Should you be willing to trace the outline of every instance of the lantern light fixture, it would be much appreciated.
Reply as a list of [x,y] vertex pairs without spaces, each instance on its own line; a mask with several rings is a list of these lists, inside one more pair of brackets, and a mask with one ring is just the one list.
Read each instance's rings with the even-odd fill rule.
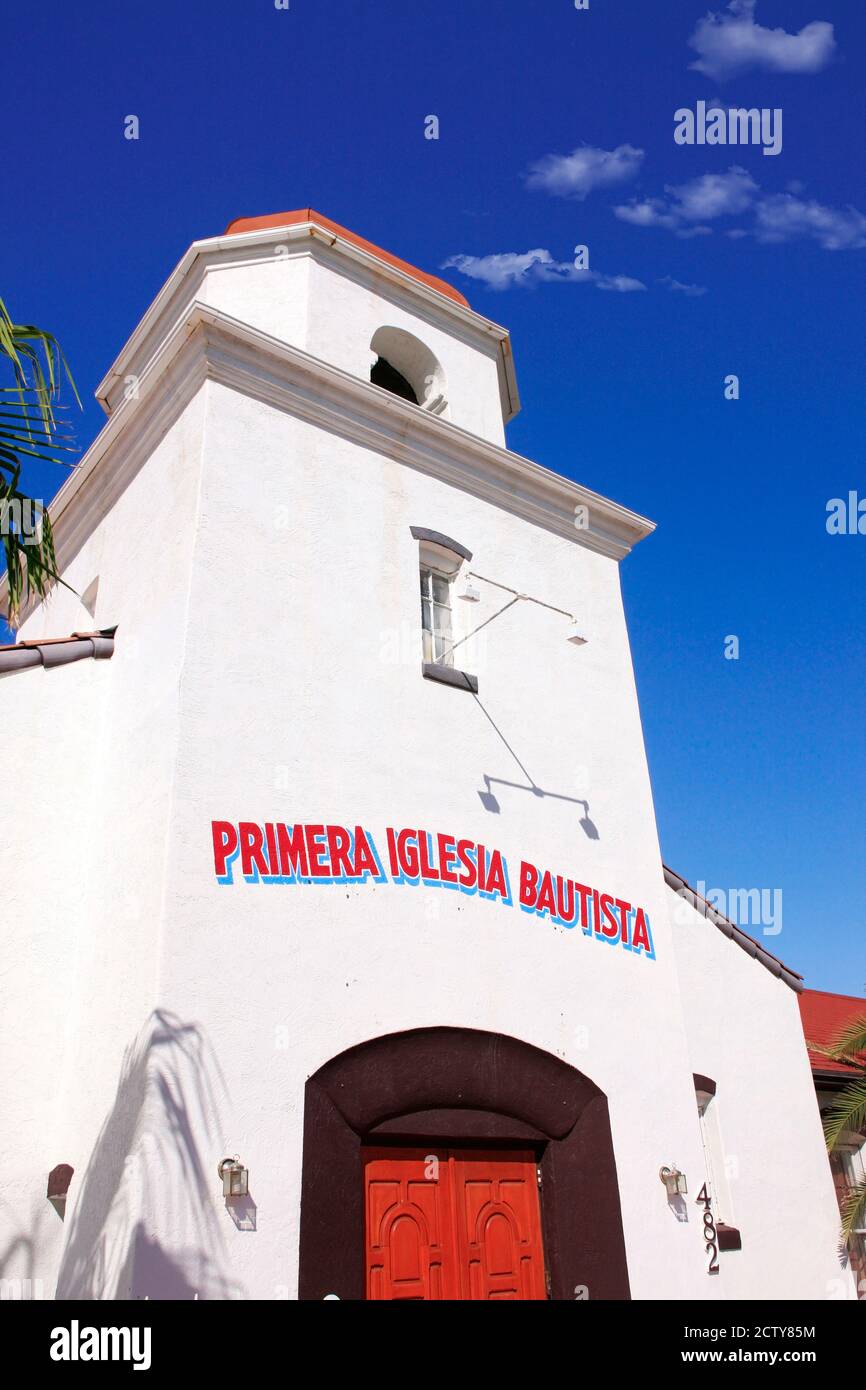
[[248,1170],[241,1164],[237,1155],[230,1157],[224,1158],[218,1167],[218,1174],[222,1183],[223,1196],[227,1198],[244,1196],[248,1195]]
[[659,1178],[665,1186],[669,1198],[687,1194],[686,1176],[674,1165],[672,1167],[664,1166],[659,1170]]

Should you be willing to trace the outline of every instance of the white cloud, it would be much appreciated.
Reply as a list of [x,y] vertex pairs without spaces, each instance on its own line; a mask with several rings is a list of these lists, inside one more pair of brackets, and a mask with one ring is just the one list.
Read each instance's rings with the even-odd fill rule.
[[762,242],[775,243],[801,238],[811,238],[817,241],[823,249],[834,251],[866,248],[866,217],[854,208],[836,209],[826,207],[813,200],[805,201],[790,194],[781,194],[764,197],[756,208],[755,236]]
[[619,219],[641,227],[664,227],[673,231],[677,226],[677,219],[661,198],[650,198],[643,200],[633,200],[630,204],[616,206],[613,211]]
[[720,217],[739,214],[748,208],[759,191],[758,186],[747,171],[733,165],[726,173],[703,175],[682,185],[666,186],[667,199],[650,198],[615,207],[614,212],[619,219],[643,227],[663,227],[684,238],[709,234],[712,229],[706,225],[707,221]]
[[758,185],[745,169],[733,165],[726,173],[704,175],[682,185],[670,186],[665,190],[674,197],[677,213],[687,221],[702,222],[722,216],[740,213],[749,206],[758,190]]
[[550,252],[542,247],[522,253],[498,253],[480,257],[462,254],[453,256],[443,263],[442,269],[455,268],[468,277],[481,281],[493,290],[503,290],[515,286],[529,286],[538,282],[560,279],[589,280],[590,271],[578,271],[572,264],[556,262]]
[[573,263],[557,261],[546,248],[538,248],[522,253],[496,253],[481,257],[459,254],[451,257],[443,264],[442,269],[455,268],[469,278],[480,281],[492,290],[501,291],[513,287],[530,287],[538,283],[563,282],[594,284],[596,288],[623,293],[647,288],[639,280],[623,275],[608,276],[592,270],[578,270]]
[[816,73],[829,62],[836,48],[833,24],[823,21],[814,21],[805,25],[798,33],[789,33],[782,28],[768,29],[755,21],[755,0],[731,0],[726,11],[708,14],[699,21],[688,44],[700,54],[691,67],[711,77],[721,80],[752,68],[763,68],[786,73]]
[[594,280],[597,289],[622,293],[645,290],[646,286],[637,279],[623,275],[608,276],[596,274]]
[[681,282],[670,276],[666,276],[656,282],[666,287],[673,292],[677,292],[681,293],[687,297],[697,297],[702,296],[707,293],[707,287],[695,284],[690,284]]
[[[735,240],[751,236],[764,243],[777,243],[807,238],[813,239],[824,249],[832,251],[866,249],[866,216],[853,207],[833,208],[797,196],[792,192],[767,195],[744,169],[733,165],[725,174],[704,175],[685,184],[666,187],[667,198],[652,197],[615,207],[614,212],[619,219],[640,227],[661,227],[682,238],[707,234],[713,231],[706,221],[751,212],[755,218],[751,228],[739,226],[725,230],[725,235]],[[788,188],[803,192],[803,184],[792,180]]]
[[532,189],[539,189],[554,195],[582,200],[596,187],[609,186],[631,180],[637,175],[644,157],[643,151],[625,143],[610,152],[586,145],[576,149],[569,155],[548,154],[532,165],[526,177],[526,186]]

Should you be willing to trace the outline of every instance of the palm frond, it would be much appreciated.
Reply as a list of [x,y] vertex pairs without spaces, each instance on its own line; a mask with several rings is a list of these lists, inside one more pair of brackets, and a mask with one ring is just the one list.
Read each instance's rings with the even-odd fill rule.
[[866,1127],[866,1068],[859,1075],[854,1076],[836,1096],[831,1104],[824,1113],[824,1131],[828,1149],[832,1151],[846,1132],[857,1133]]
[[[866,1056],[866,1013],[861,1017],[854,1020],[831,1041],[830,1045],[834,1050],[834,1054],[839,1060],[863,1061]],[[858,1058],[858,1054],[865,1055]]]
[[14,389],[24,404],[27,393],[32,396],[45,430],[52,431],[55,423],[54,407],[61,376],[65,376],[80,408],[81,401],[66,359],[54,335],[33,325],[13,323],[4,301],[0,298],[0,356],[6,357],[11,363],[16,382]]
[[82,403],[65,357],[54,335],[31,324],[16,324],[0,298],[0,359],[5,359],[11,369],[14,385],[0,387],[0,519],[7,571],[9,596],[8,613],[10,623],[15,623],[23,601],[33,592],[43,597],[58,579],[53,534],[49,517],[39,505],[39,526],[25,528],[20,523],[23,508],[34,504],[18,487],[22,460],[69,464],[63,456],[76,452],[72,438],[62,418],[58,397],[62,377],[68,381],[79,408]]
[[849,1189],[842,1203],[842,1232],[846,1240],[850,1240],[856,1232],[866,1227],[866,1179]]
[[47,512],[39,507],[37,524],[32,528],[24,528],[20,521],[24,509],[33,507],[32,500],[17,487],[17,471],[8,483],[0,481],[0,517],[3,521],[2,538],[6,561],[10,616],[16,616],[23,602],[32,591],[44,596],[52,582],[57,582],[55,549],[51,524]]
[[826,1058],[855,1067],[859,1064],[856,1056],[849,1056],[841,1052],[835,1043],[824,1044],[806,1039],[806,1045],[808,1050]]

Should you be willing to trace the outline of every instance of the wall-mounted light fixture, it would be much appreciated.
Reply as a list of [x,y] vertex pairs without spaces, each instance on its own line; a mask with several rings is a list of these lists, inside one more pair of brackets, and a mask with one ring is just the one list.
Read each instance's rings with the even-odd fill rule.
[[669,1198],[684,1195],[688,1192],[685,1175],[674,1165],[672,1167],[664,1166],[659,1170],[659,1178],[665,1186]]
[[47,1188],[47,1199],[57,1212],[61,1219],[64,1219],[68,1192],[74,1170],[70,1164],[59,1164],[49,1173]]
[[459,590],[457,595],[461,600],[474,603],[479,602],[481,597],[480,591],[472,582],[471,578],[467,578]]
[[237,1155],[233,1157],[226,1158],[218,1165],[218,1174],[222,1183],[223,1196],[227,1198],[248,1195],[248,1171],[240,1162]]
[[503,614],[517,602],[528,602],[562,615],[570,620],[566,632],[567,640],[576,646],[585,645],[588,639],[585,635],[585,624],[577,620],[574,614],[531,595],[514,589],[473,571],[464,571],[465,577],[461,582],[461,586],[457,591],[457,597],[470,602],[479,602],[481,597],[480,591],[473,581],[478,580],[512,595],[511,599],[473,630],[456,641],[444,655],[448,655],[463,643]]

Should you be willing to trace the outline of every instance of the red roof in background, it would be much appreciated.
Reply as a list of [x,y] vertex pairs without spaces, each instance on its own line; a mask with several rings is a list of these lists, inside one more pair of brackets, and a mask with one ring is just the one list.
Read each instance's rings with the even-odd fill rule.
[[461,305],[470,307],[467,299],[455,288],[447,282],[429,274],[363,238],[329,218],[309,208],[253,217],[243,217],[232,220],[226,229],[225,236],[270,228],[276,228],[314,221],[356,246],[388,264],[393,266]]
[[[802,1023],[806,1041],[830,1046],[844,1029],[857,1019],[866,1015],[866,999],[814,990],[804,990],[798,997]],[[813,1071],[832,1072],[842,1075],[853,1074],[852,1068],[847,1064],[830,1059],[810,1050],[809,1057]],[[862,1054],[865,1062],[866,1054]]]

